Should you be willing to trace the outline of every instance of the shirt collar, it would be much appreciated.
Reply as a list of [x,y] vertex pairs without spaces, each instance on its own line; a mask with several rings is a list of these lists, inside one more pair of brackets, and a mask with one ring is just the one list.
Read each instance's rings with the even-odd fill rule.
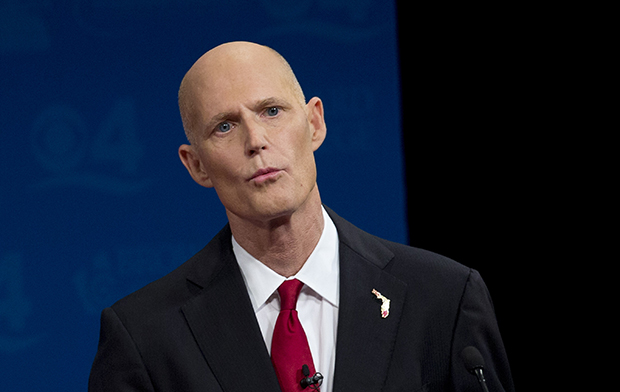
[[[318,243],[313,251],[297,274],[289,279],[296,278],[333,305],[337,307],[339,302],[339,245],[337,228],[323,207],[324,228]],[[261,308],[286,278],[276,273],[251,255],[239,245],[233,235],[232,239],[233,251],[241,270],[255,312]]]

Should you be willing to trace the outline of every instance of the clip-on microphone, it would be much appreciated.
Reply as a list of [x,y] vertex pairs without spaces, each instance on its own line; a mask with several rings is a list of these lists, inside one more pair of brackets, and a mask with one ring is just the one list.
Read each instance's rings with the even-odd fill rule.
[[484,375],[483,371],[484,365],[484,360],[479,350],[472,346],[467,346],[461,353],[461,357],[467,370],[472,374],[476,376],[482,388],[483,392],[489,392]]
[[305,363],[302,367],[302,371],[304,378],[300,382],[302,389],[309,387],[313,390],[319,391],[320,386],[323,380],[323,375],[317,371],[311,378],[310,376],[310,372],[308,367]]

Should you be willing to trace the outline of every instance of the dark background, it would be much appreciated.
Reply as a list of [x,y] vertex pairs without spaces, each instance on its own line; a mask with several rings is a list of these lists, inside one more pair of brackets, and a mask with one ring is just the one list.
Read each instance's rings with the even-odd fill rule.
[[425,4],[414,5],[397,1],[402,113],[409,239],[410,244],[445,255],[479,271],[490,290],[517,389],[535,385],[533,364],[540,361],[533,346],[533,332],[542,326],[548,303],[540,290],[554,280],[540,277],[550,268],[552,244],[562,238],[558,225],[557,191],[550,192],[562,176],[553,151],[558,142],[552,135],[547,113],[553,106],[552,99],[546,100],[548,83],[540,74],[548,71],[542,33],[533,24],[533,10],[520,10],[505,6]]

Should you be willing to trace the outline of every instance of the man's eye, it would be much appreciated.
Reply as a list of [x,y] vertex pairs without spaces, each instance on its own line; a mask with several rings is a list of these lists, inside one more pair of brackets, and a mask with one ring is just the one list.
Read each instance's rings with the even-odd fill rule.
[[232,129],[232,125],[228,122],[224,122],[220,124],[219,124],[217,128],[219,132],[225,133],[231,130]]
[[278,115],[280,109],[277,107],[271,107],[267,109],[266,114],[271,117]]

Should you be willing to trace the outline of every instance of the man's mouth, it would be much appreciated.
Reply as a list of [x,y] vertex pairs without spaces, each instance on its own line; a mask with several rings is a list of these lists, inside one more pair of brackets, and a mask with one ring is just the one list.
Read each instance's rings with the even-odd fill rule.
[[283,170],[271,167],[267,167],[269,168],[265,168],[257,170],[248,180],[249,181],[253,181],[257,183],[261,183],[274,178],[279,175],[279,173]]

